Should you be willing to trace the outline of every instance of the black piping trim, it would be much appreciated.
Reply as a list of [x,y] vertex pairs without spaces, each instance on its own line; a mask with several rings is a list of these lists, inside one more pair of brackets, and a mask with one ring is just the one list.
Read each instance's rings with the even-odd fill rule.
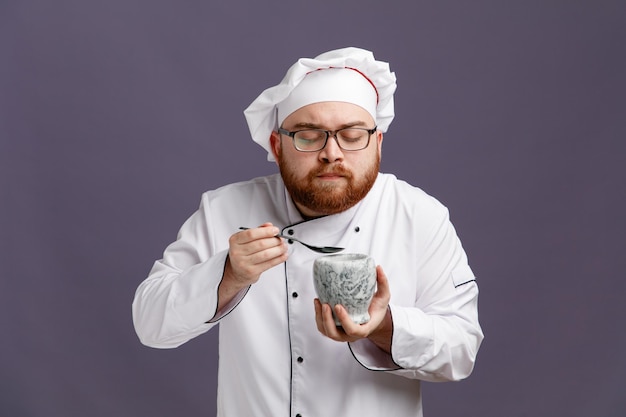
[[[405,369],[396,362],[391,353],[389,354],[394,364],[398,367],[394,369],[373,369],[369,368],[359,361],[352,349],[351,343],[347,343],[351,353],[356,362],[364,368],[370,371],[378,372],[382,372],[395,371]],[[395,326],[393,326],[393,315],[391,310],[388,305],[389,312],[391,316],[392,322],[391,347],[392,352],[393,350],[393,337],[395,329]]]
[[283,263],[284,267],[285,287],[286,295],[285,299],[287,304],[285,304],[287,319],[287,327],[289,343],[290,362],[290,373],[289,380],[290,378],[289,401],[289,406],[288,415],[291,415],[292,411],[293,403],[293,356],[291,330],[289,308],[289,292],[287,274],[287,261]]
[[[237,306],[241,303],[251,288],[251,284],[247,287],[244,294],[240,299],[228,312],[218,319],[214,319],[218,312],[219,300],[219,285],[221,285],[221,280],[218,286],[218,297],[215,310],[212,318],[205,322],[205,324],[210,324],[218,322],[235,310]],[[225,270],[229,255],[227,255],[226,260],[224,264],[222,275],[222,281]]]
[[476,282],[476,279],[472,279],[472,280],[467,281],[463,283],[456,285],[455,284],[455,288],[457,288],[464,285],[472,282]]
[[316,220],[321,218],[328,217],[328,215],[324,215],[322,216],[310,218],[306,218],[301,221],[299,221],[295,223],[284,226],[281,230],[281,233],[284,233],[286,229],[290,228],[291,227],[295,227],[302,224]]
[[348,346],[351,353],[356,362],[361,366],[366,369],[373,372],[384,372],[395,371],[404,369],[394,361],[392,356],[392,360],[397,367],[398,368],[386,369],[373,369],[368,367],[362,363],[358,359],[355,355],[352,349],[351,343],[348,343]]

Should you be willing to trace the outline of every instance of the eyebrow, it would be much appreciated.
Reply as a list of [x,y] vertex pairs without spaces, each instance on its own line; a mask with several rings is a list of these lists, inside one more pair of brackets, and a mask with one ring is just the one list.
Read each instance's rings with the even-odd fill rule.
[[[319,129],[326,130],[323,126],[318,124],[307,122],[299,122],[294,125],[292,129]],[[367,123],[363,121],[358,120],[342,124],[338,129],[343,129],[345,128],[367,126]]]

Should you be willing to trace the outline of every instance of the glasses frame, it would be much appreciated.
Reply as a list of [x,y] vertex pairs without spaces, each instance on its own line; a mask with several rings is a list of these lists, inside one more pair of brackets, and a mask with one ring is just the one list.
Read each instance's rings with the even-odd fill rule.
[[[371,135],[377,131],[377,126],[373,127],[375,128],[370,129],[358,127],[348,127],[335,130],[334,131],[321,129],[304,129],[293,131],[289,131],[283,128],[278,128],[278,134],[285,135],[291,137],[293,145],[295,149],[301,152],[318,152],[324,149],[326,146],[330,137],[333,137],[336,141],[340,149],[347,152],[358,151],[365,149],[368,147],[371,139]],[[357,129],[366,131],[368,134],[367,141],[364,147],[357,149],[346,149],[342,147],[338,138],[337,135],[340,131],[348,129]],[[296,134],[305,131],[318,131],[323,132],[327,135],[321,148],[314,150],[303,150],[299,148],[296,144],[295,139]]]

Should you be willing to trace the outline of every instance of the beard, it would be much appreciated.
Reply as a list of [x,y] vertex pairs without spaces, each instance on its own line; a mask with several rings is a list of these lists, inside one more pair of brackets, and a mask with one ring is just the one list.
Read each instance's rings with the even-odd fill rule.
[[[281,175],[289,194],[296,204],[305,208],[318,215],[329,215],[342,212],[354,206],[365,197],[372,187],[376,180],[380,166],[380,159],[378,155],[360,178],[355,178],[354,174],[341,164],[327,164],[311,171],[302,179],[298,178],[294,169],[279,155],[277,160]],[[325,183],[316,177],[324,174],[335,174],[344,177],[340,184],[334,183]]]

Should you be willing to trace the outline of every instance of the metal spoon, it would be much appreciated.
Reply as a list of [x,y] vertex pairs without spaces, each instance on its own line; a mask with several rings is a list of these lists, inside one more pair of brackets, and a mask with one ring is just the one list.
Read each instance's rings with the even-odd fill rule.
[[[334,253],[339,252],[345,249],[340,247],[322,246],[322,247],[311,245],[305,243],[300,240],[290,236],[286,236],[279,233],[275,237],[283,238],[291,241],[295,241],[312,250],[319,253]],[[240,230],[246,230],[250,228],[244,227],[239,227]]]

